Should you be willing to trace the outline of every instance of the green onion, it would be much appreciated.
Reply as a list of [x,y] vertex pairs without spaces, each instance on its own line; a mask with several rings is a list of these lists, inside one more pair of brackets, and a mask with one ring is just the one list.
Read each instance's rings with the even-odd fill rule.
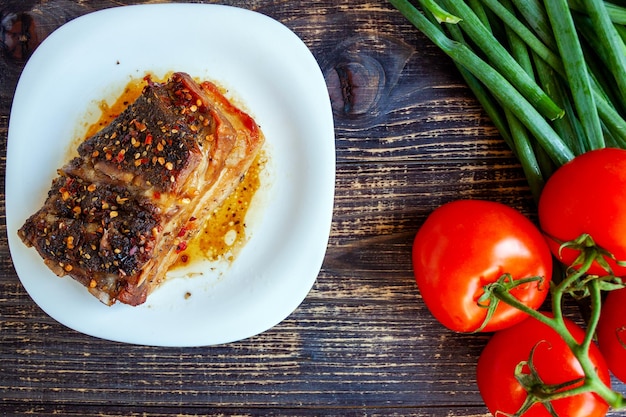
[[393,5],[413,24],[420,30],[445,53],[451,57],[485,85],[501,104],[507,106],[533,134],[541,144],[552,159],[559,165],[573,159],[574,154],[532,104],[505,78],[501,74],[462,43],[453,41],[444,34],[441,29],[432,23],[417,9],[407,0],[389,0]]
[[436,19],[438,23],[458,23],[460,20],[460,18],[451,14],[441,7],[436,1],[432,0],[423,0],[422,4],[425,9],[429,10]]
[[623,42],[612,23],[607,10],[603,1],[599,0],[591,0],[586,2],[588,12],[593,28],[593,32],[597,34],[598,40],[594,46],[601,50],[607,61],[607,65],[612,71],[616,84],[621,95],[622,101],[626,101],[626,50]]
[[545,181],[554,170],[577,155],[606,146],[626,146],[626,7],[608,1],[590,0],[416,0],[421,10],[409,0],[390,0],[391,4],[453,60],[468,85],[522,165],[534,196],[538,196]]
[[[559,56],[549,47],[530,29],[497,0],[482,0],[485,5],[491,9],[503,22],[523,40],[525,41],[532,50],[546,61],[550,63],[553,67],[563,73],[562,63]],[[552,39],[550,39],[549,43],[552,43]]]
[[493,35],[483,24],[470,7],[463,2],[447,0],[442,0],[448,9],[463,19],[458,24],[489,59],[491,64],[499,70],[501,74],[523,94],[537,109],[541,114],[550,119],[555,119],[563,116],[563,110],[556,105],[540,88],[517,63],[510,54],[497,40]]
[[[506,112],[507,118],[514,141],[514,150],[520,162],[525,175],[528,181],[531,192],[536,202],[538,202],[545,182],[540,164],[535,154],[533,144],[534,140],[527,130],[511,112]],[[505,31],[511,50],[511,54],[529,76],[534,77],[534,67],[527,46],[511,28],[512,27],[506,26]],[[507,0],[503,0],[504,6],[507,11],[513,7]]]
[[587,139],[589,149],[597,149],[605,146],[601,125],[594,99],[584,57],[573,19],[566,0],[551,0],[546,2],[546,9],[564,65],[566,76],[571,88],[574,105],[577,111]]
[[[602,4],[606,10],[611,22],[622,25],[626,25],[626,7],[620,6],[606,1]],[[569,5],[571,9],[583,13],[588,12],[583,4],[580,0],[569,0]]]
[[539,0],[511,0],[516,8],[525,19],[530,29],[545,43],[550,47],[556,49],[553,33],[545,10]]

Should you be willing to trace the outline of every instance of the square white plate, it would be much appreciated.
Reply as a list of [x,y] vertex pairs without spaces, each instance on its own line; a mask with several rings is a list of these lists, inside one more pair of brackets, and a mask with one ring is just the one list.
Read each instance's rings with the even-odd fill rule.
[[[305,44],[284,25],[260,13],[228,6],[189,4],[157,4],[113,8],[82,16],[57,29],[38,48],[28,62],[18,84],[10,117],[6,183],[6,213],[10,250],[19,279],[33,300],[50,316],[70,328],[100,338],[136,344],[168,346],[196,346],[220,344],[247,338],[269,329],[287,317],[306,297],[319,273],[328,242],[333,205],[335,173],[335,150],[332,112],[325,82],[318,64]],[[228,269],[214,272],[208,264],[195,265],[197,276],[171,279],[150,295],[146,304],[136,307],[117,304],[111,307],[103,305],[72,279],[55,277],[32,248],[28,249],[17,236],[17,230],[42,204],[56,171],[68,160],[88,122],[99,118],[98,103],[104,99],[114,100],[130,80],[151,73],[158,77],[173,71],[184,71],[197,78],[216,81],[255,118],[266,136],[269,176],[251,230],[251,238]]]

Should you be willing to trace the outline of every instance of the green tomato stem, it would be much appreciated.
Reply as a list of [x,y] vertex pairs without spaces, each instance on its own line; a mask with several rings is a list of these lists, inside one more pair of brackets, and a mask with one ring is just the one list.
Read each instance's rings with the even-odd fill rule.
[[551,327],[555,327],[554,326],[553,322],[554,320],[548,317],[529,307],[520,301],[515,297],[509,293],[507,289],[501,288],[497,288],[493,290],[493,295],[499,300],[525,313],[535,319]]
[[579,362],[584,374],[584,383],[576,387],[552,393],[546,396],[544,402],[588,392],[594,392],[605,400],[612,408],[617,409],[626,407],[626,398],[621,394],[613,390],[600,379],[596,369],[589,356],[589,351],[600,316],[601,306],[601,290],[597,280],[590,280],[589,286],[592,310],[585,337],[581,343],[576,340],[566,326],[562,308],[562,297],[571,285],[585,275],[594,260],[594,256],[588,256],[578,270],[570,274],[553,289],[552,300],[553,318],[549,317],[525,305],[512,295],[506,287],[495,287],[492,292],[494,297],[516,308],[553,329],[563,340]]
[[569,273],[572,269],[568,269],[568,274],[563,281],[560,282],[557,286],[553,288],[552,295],[552,309],[555,317],[563,323],[562,299],[567,289],[571,287],[573,283],[574,283],[582,278],[592,265],[594,258],[593,256],[587,256],[581,266],[573,273]]
[[601,290],[597,281],[593,280],[589,284],[590,293],[591,311],[584,340],[581,345],[584,349],[588,350],[592,343],[600,317],[602,300],[601,299]]

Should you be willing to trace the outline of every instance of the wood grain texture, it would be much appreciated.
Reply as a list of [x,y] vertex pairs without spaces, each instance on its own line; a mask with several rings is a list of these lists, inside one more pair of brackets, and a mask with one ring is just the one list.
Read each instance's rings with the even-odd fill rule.
[[[326,78],[334,112],[337,153],[337,175],[333,221],[327,254],[315,285],[302,305],[279,325],[255,337],[227,345],[198,348],[160,348],[120,344],[85,336],[58,324],[35,305],[23,289],[13,269],[7,243],[4,208],[0,208],[0,412],[4,416],[199,416],[203,415],[366,416],[488,416],[474,382],[475,364],[488,335],[458,335],[445,331],[426,311],[413,280],[410,258],[411,243],[417,229],[433,208],[457,198],[484,198],[508,203],[534,218],[536,211],[519,165],[460,78],[452,63],[385,2],[340,0],[290,1],[266,0],[218,2],[253,9],[281,21],[301,37],[315,55]],[[40,41],[66,21],[92,11],[119,5],[153,3],[148,1],[87,0],[5,1],[0,3],[2,17],[28,13],[36,23]],[[0,171],[4,174],[9,114],[14,89],[25,61],[5,53],[0,61]]]

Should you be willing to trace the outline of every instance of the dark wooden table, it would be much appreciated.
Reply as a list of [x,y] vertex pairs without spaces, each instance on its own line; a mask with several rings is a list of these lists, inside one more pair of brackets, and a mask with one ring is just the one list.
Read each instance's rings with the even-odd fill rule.
[[[487,416],[474,380],[475,364],[488,336],[448,333],[433,319],[422,304],[412,275],[410,253],[413,236],[427,215],[440,204],[459,198],[481,198],[505,202],[534,217],[534,204],[519,165],[458,75],[451,62],[386,2],[351,0],[284,1],[272,0],[233,0],[218,2],[255,10],[281,21],[302,38],[317,59],[325,75],[334,110],[337,156],[337,173],[334,214],[327,254],[315,285],[301,306],[276,327],[243,341],[219,346],[196,348],[164,348],[129,345],[96,339],[63,327],[45,314],[26,294],[13,268],[7,242],[3,205],[0,212],[3,232],[0,236],[0,411],[2,415],[71,416],[322,415]],[[9,116],[16,82],[31,51],[52,31],[73,18],[102,8],[158,1],[123,0],[0,0],[4,44],[0,64],[0,168],[4,176]]]

